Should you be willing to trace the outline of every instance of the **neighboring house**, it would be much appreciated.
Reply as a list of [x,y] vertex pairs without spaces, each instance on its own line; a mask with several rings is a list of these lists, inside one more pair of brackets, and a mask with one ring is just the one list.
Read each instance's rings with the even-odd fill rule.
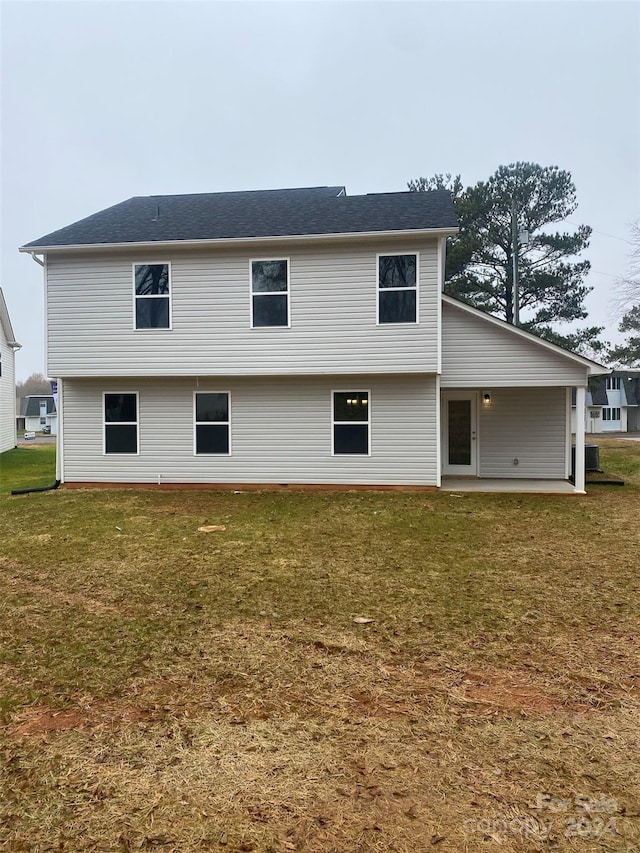
[[0,287],[0,453],[15,447],[17,443],[16,432],[16,423],[15,352],[20,348],[20,344],[16,341],[2,289]]
[[26,431],[33,431],[38,432],[42,431],[49,432],[54,436],[57,432],[57,411],[53,395],[30,395],[21,399],[21,405],[20,416],[24,418],[24,427]]
[[[571,388],[583,399],[588,376],[605,369],[443,295],[446,238],[458,231],[450,194],[444,191],[347,196],[342,186],[321,188],[132,198],[21,247],[45,266],[48,375],[58,379],[58,477],[67,484],[100,483],[440,486],[443,477],[568,479],[570,471]],[[574,490],[584,491],[584,474],[579,465]],[[584,433],[577,433],[577,453],[583,453]]]
[[[589,379],[586,395],[584,414],[585,432],[590,433],[598,433],[636,431],[640,430],[640,370],[620,369],[612,371],[605,376],[594,376]],[[575,432],[576,418],[576,406],[574,394],[572,414],[572,428]]]

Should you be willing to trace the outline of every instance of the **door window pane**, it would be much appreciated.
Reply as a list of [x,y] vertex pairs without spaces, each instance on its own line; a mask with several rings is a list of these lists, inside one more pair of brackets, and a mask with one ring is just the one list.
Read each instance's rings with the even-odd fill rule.
[[471,400],[449,400],[448,405],[448,460],[450,465],[471,465]]

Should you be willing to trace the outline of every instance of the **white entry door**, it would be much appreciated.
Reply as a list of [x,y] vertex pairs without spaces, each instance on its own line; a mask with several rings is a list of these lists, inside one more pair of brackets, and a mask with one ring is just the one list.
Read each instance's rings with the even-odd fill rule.
[[477,394],[448,392],[443,395],[442,414],[443,427],[442,446],[443,457],[442,471],[444,475],[473,476],[478,475],[477,454]]

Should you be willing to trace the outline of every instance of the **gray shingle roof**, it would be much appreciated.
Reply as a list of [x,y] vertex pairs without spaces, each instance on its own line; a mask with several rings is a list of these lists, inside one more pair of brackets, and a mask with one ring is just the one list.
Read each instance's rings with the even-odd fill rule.
[[29,417],[36,417],[40,415],[40,401],[46,401],[47,407],[47,414],[52,414],[56,412],[55,402],[53,396],[40,395],[42,396],[29,396],[23,399],[21,405],[21,411],[19,415]]
[[458,227],[450,195],[447,191],[411,192],[346,196],[342,187],[319,187],[314,188],[138,197],[134,197],[29,243],[24,248],[123,243],[135,243],[315,235],[347,234]]
[[588,386],[591,393],[593,406],[608,406],[608,398],[606,388],[606,376],[597,376],[595,377],[589,377]]
[[[587,405],[596,406],[610,406],[606,387],[606,376],[618,377],[622,379],[627,405],[640,405],[640,372],[632,369],[612,370],[609,374],[590,377],[588,381],[588,392]],[[576,404],[575,387],[572,391],[572,405]]]
[[635,375],[631,372],[621,372],[627,404],[628,405],[640,405],[640,374]]

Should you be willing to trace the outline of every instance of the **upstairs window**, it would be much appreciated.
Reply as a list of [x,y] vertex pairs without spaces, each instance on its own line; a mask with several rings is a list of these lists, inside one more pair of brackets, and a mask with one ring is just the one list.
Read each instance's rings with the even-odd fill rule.
[[378,255],[378,324],[395,323],[417,323],[417,276],[418,260],[416,254]]
[[104,393],[104,454],[138,454],[138,397],[137,393],[120,394],[116,393]]
[[351,455],[358,454],[369,455],[369,393],[365,391],[339,392],[335,391],[333,395],[333,455]]
[[621,390],[621,377],[606,376],[606,390]]
[[289,262],[286,258],[279,260],[257,260],[251,261],[251,324],[253,328],[262,327],[289,327]]
[[139,330],[150,329],[170,329],[170,302],[171,276],[169,263],[157,263],[153,264],[134,264],[135,313],[135,329]]
[[214,393],[195,393],[195,455],[230,455],[230,416],[229,393],[225,392],[218,392]]

